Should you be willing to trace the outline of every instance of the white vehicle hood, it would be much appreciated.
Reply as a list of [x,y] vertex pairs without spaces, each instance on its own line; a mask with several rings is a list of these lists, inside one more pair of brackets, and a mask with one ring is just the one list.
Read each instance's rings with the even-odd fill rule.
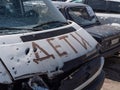
[[[72,25],[68,25],[69,27],[74,26],[77,31],[72,32],[56,36],[46,38],[42,39],[35,40],[23,42],[21,38],[21,36],[33,35],[33,36],[38,33],[45,33],[40,31],[38,31],[38,32],[22,34],[14,35],[10,35],[0,36],[0,77],[0,83],[12,83],[13,80],[21,79],[22,78],[26,78],[34,75],[35,74],[43,74],[52,75],[52,72],[56,70],[57,67],[58,69],[58,70],[64,66],[64,63],[79,57],[91,51],[96,48],[97,43],[98,44],[93,38],[93,37],[80,27],[74,23],[70,24]],[[57,29],[53,29],[52,31],[55,31],[60,28],[55,28]],[[63,27],[59,29],[63,30],[61,29],[63,28],[68,28],[66,27]]]

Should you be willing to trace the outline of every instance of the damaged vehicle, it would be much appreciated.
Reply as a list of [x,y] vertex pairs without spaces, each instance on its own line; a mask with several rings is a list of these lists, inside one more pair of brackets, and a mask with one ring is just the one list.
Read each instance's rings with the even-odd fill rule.
[[108,24],[115,25],[116,24],[117,26],[117,23],[120,28],[120,14],[112,13],[96,13],[96,15],[101,23],[104,24]]
[[104,58],[99,55],[100,46],[97,42],[92,36],[76,23],[72,21],[67,21],[57,8],[52,4],[50,0],[1,0],[0,5],[0,89],[3,90],[78,90],[90,88],[92,89],[99,90],[103,83],[104,79],[104,73],[102,69],[104,62]]
[[119,26],[109,25],[106,24],[102,25],[99,21],[97,17],[90,6],[83,4],[79,3],[65,2],[53,1],[54,5],[58,8],[65,17],[67,19],[71,20],[75,22],[81,26],[95,38],[101,45],[101,50],[100,52],[102,56],[107,57],[111,56],[120,51],[120,28]]
[[63,1],[70,2],[83,3],[91,6],[96,13],[96,14],[98,18],[102,24],[119,24],[120,27],[120,0],[65,0]]
[[66,2],[70,2],[83,3],[91,6],[93,9],[94,10],[98,12],[111,12],[120,13],[120,0],[66,0]]

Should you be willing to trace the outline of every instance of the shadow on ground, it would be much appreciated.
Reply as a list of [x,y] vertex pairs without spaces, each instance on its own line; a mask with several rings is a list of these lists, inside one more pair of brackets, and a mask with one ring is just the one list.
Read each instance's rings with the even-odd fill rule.
[[104,68],[103,68],[105,72],[106,78],[116,81],[120,82],[120,57],[112,57],[105,59],[105,61]]

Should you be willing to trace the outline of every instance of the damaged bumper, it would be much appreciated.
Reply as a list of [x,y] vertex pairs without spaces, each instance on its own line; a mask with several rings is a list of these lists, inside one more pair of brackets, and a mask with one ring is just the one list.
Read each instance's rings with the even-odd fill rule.
[[[30,79],[20,80],[16,82],[14,82],[14,87],[11,83],[11,85],[0,85],[0,87],[4,90],[19,90],[17,89],[22,90],[100,90],[101,87],[103,83],[104,79],[104,72],[102,70],[104,63],[104,58],[100,57],[97,57],[87,62],[80,66],[79,67],[78,69],[73,71],[73,70],[68,71],[64,73],[59,76],[57,76],[52,79],[46,79],[45,76],[35,77],[32,78],[32,76]],[[43,83],[39,85],[41,86],[37,86],[37,87],[31,84],[35,84],[36,83],[38,83],[36,84]],[[71,65],[73,66],[76,64]]]
[[[105,61],[101,58],[96,58],[96,59],[91,61],[85,65],[84,65],[78,69],[78,70],[73,73],[67,78],[62,81],[61,86],[59,89],[60,90],[79,90],[84,89],[82,90],[87,90],[88,87],[90,90],[95,90],[93,89],[98,90],[101,88],[101,87],[103,83],[104,79],[104,72],[102,70],[104,62]],[[92,84],[93,86],[90,85]],[[98,63],[99,61],[99,65]],[[102,60],[99,60],[100,59]]]

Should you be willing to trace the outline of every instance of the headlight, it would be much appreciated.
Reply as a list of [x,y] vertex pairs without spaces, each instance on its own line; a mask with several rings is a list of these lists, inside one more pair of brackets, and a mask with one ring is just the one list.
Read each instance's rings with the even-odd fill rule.
[[113,47],[120,43],[120,39],[118,38],[116,38],[111,40],[107,40],[103,42],[102,41],[102,45],[101,43],[102,47],[101,50],[104,51]]

